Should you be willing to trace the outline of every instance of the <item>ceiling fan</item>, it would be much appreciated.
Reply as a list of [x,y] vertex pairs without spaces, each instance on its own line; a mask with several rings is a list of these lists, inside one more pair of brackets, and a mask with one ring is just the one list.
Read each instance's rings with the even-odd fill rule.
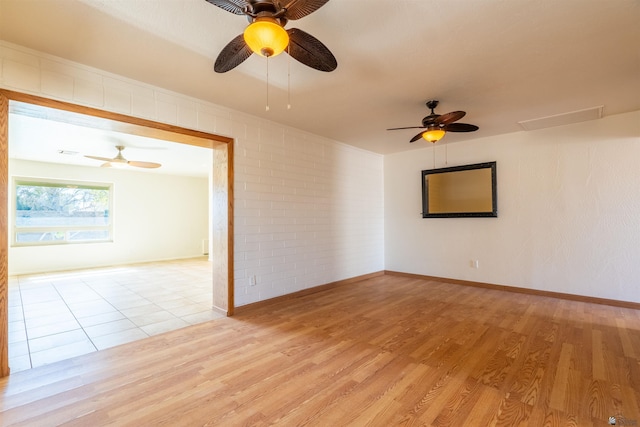
[[210,3],[236,15],[246,15],[250,23],[243,33],[236,37],[224,47],[215,61],[214,70],[219,73],[227,72],[239,65],[254,53],[267,57],[275,56],[286,50],[289,55],[303,64],[320,71],[331,72],[337,68],[337,60],[328,48],[321,42],[309,34],[299,29],[293,28],[285,31],[284,27],[289,20],[297,20],[312,13],[330,0],[205,0]]
[[410,141],[412,143],[422,138],[430,142],[434,143],[441,139],[447,132],[471,132],[476,131],[480,128],[475,125],[463,123],[453,123],[463,118],[467,112],[461,111],[450,112],[442,115],[435,114],[434,110],[439,104],[439,100],[431,100],[426,103],[427,108],[431,109],[431,114],[422,119],[422,126],[404,127],[386,129],[389,130],[412,129],[427,129],[413,137]]
[[118,151],[118,154],[113,158],[109,158],[97,156],[85,155],[86,158],[103,161],[104,163],[100,167],[119,167],[128,165],[129,166],[144,168],[159,168],[161,164],[152,162],[138,161],[130,161],[124,158],[122,151],[126,148],[120,144],[115,147]]

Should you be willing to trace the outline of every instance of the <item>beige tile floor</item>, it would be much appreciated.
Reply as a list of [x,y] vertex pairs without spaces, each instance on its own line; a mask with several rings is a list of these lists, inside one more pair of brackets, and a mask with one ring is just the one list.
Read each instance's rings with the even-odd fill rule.
[[111,347],[183,327],[221,317],[211,309],[212,293],[212,279],[211,264],[204,258],[151,263],[9,277],[9,360],[12,373]]

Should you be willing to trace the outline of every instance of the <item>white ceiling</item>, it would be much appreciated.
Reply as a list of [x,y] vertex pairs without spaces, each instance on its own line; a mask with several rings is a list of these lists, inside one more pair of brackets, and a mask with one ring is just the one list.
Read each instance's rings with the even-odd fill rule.
[[387,127],[417,126],[428,111],[424,104],[428,99],[440,99],[439,114],[462,109],[468,114],[460,121],[480,126],[478,133],[448,133],[441,144],[520,131],[519,122],[604,105],[604,116],[640,109],[640,1],[633,0],[333,0],[302,20],[289,22],[286,28],[299,28],[315,36],[331,49],[340,64],[334,73],[322,73],[291,60],[291,110],[287,110],[287,54],[270,59],[270,111],[265,112],[266,60],[255,55],[227,74],[215,74],[212,65],[219,51],[247,25],[247,20],[200,0],[0,0],[0,39],[65,58],[308,131],[382,154],[423,147],[427,142],[407,143],[417,130],[385,131]]
[[[141,172],[204,177],[208,176],[212,164],[213,154],[211,149],[190,145],[174,143],[168,141],[90,126],[83,126],[72,123],[15,113],[9,113],[9,156],[13,158],[41,162],[67,164],[82,166],[99,167],[105,162],[84,157],[88,155],[110,158],[114,158],[118,152],[115,146],[120,145],[125,147],[122,153],[127,160],[160,163],[162,167],[155,169],[148,169],[132,167],[127,169]],[[69,117],[69,112],[63,114]]]

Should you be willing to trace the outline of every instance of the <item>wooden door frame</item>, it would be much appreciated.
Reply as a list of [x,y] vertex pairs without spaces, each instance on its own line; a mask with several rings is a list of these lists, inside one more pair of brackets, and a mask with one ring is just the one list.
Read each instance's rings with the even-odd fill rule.
[[233,255],[233,139],[214,134],[189,129],[70,103],[3,89],[0,89],[0,377],[9,375],[10,370],[8,356],[8,210],[8,151],[9,147],[8,126],[9,102],[14,101],[76,113],[87,115],[112,121],[147,134],[161,137],[170,134],[177,136],[175,142],[211,148],[213,152],[212,224],[211,237],[213,241],[213,253],[211,258],[213,265],[213,308],[229,316],[234,313]]

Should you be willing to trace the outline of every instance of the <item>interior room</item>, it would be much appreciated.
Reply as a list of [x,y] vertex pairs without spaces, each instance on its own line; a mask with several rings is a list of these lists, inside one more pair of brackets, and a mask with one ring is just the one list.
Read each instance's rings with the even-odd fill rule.
[[[209,183],[213,157],[210,149],[92,127],[88,124],[77,125],[88,116],[72,116],[53,109],[35,108],[26,104],[12,103],[9,118],[9,181],[65,180],[75,183],[111,184],[109,205],[105,209],[112,218],[118,216],[116,209],[122,212],[112,226],[111,235],[94,241],[95,245],[19,245],[32,242],[15,240],[9,254],[9,275],[17,275],[139,262],[195,257],[208,254],[209,216]],[[125,161],[129,158],[141,166],[121,165],[106,161],[118,156],[117,146],[125,147],[121,153]],[[11,185],[10,206],[13,213],[15,204],[15,185]],[[16,212],[9,219],[9,226],[13,227],[16,222]],[[111,240],[110,244],[102,244],[101,240]]]
[[[209,214],[210,246],[225,251],[212,268],[212,306],[225,316],[25,370],[12,370],[7,349],[9,274],[35,266],[33,256],[12,255],[11,245],[0,246],[0,387],[4,392],[0,407],[4,424],[237,425],[632,425],[640,423],[640,242],[638,183],[640,179],[640,6],[636,0],[596,1],[420,1],[210,0],[105,2],[94,0],[0,0],[0,155],[0,182],[11,196],[10,170],[22,163],[11,159],[9,104],[26,100],[47,104],[215,140],[213,176],[221,177]],[[491,164],[488,205],[435,213],[435,172]],[[251,33],[255,23],[271,27],[285,43],[254,47]],[[152,259],[132,256],[135,243],[129,243],[102,266],[131,265]],[[126,159],[155,162],[151,156],[164,150],[136,150],[133,143],[122,152]],[[102,150],[67,149],[103,158],[116,156],[111,142]],[[12,218],[0,214],[0,229],[10,241]],[[170,180],[181,195],[192,185]],[[75,168],[55,165],[68,174]]]
[[[9,119],[9,226],[11,237],[8,256],[9,292],[9,362],[14,372],[131,341],[221,316],[212,310],[211,264],[209,260],[209,221],[210,185],[213,155],[211,149],[103,129],[90,117],[13,102]],[[61,228],[41,229],[33,222],[41,206],[26,206],[21,211],[16,207],[17,191],[42,194],[42,190],[57,185],[73,188],[74,193],[82,190],[86,186],[108,185],[108,200],[99,215],[109,217],[107,230],[64,231],[66,236],[51,237]],[[116,146],[127,147],[125,155],[152,159],[157,162],[134,161],[133,166],[107,162],[118,153]],[[85,236],[89,233],[104,232],[108,235]],[[83,211],[83,207],[73,205],[75,211]],[[70,226],[84,225],[69,222]]]

